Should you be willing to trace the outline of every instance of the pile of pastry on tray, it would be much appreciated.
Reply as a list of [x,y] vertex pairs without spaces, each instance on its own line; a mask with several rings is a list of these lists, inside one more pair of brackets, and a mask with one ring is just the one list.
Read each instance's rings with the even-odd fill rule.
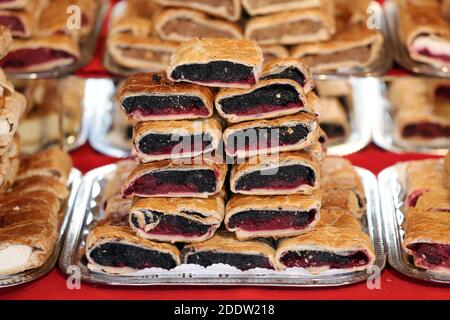
[[[15,89],[5,76],[4,72],[0,68],[0,276],[9,275],[30,269],[42,266],[46,261],[53,251],[59,230],[60,213],[68,193],[66,186],[71,168],[71,158],[57,147],[26,156],[21,155],[20,140],[18,130],[20,120],[26,110],[27,105],[25,97]],[[9,31],[0,28],[0,43],[6,45],[0,49],[0,58],[6,54],[11,38]]]
[[331,270],[347,272],[367,269],[374,263],[375,256],[370,239],[360,223],[366,204],[364,189],[356,171],[346,159],[324,157],[319,119],[315,111],[319,103],[309,71],[298,59],[280,59],[264,63],[261,48],[249,40],[211,39],[204,38],[185,41],[173,54],[167,72],[139,74],[129,77],[120,88],[117,99],[133,125],[134,152],[139,162],[126,161],[119,164],[115,176],[107,185],[103,194],[106,218],[91,229],[86,241],[86,256],[90,270],[115,274],[131,273],[148,268],[172,269],[181,264],[191,264],[206,267],[223,264],[245,271],[257,268],[280,270],[297,267],[316,273]]
[[331,71],[341,68],[366,67],[370,65],[379,57],[383,44],[383,38],[378,29],[367,27],[369,0],[289,0],[277,1],[243,0],[125,0],[118,3],[113,11],[107,42],[108,53],[113,63],[128,70],[162,71],[168,67],[170,57],[180,43],[198,37],[238,39],[246,38],[256,41],[262,48],[265,60],[289,57],[302,58],[311,68],[315,72]]
[[0,66],[8,72],[32,72],[47,71],[59,67],[64,67],[77,62],[81,59],[80,44],[92,31],[99,5],[99,0],[13,0],[0,2],[0,24],[11,30],[14,40],[7,56],[0,62]]

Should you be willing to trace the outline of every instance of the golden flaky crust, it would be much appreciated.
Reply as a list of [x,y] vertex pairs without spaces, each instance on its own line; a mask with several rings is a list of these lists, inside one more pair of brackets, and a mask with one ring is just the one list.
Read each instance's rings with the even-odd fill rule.
[[146,0],[129,0],[125,1],[121,1],[114,6],[110,19],[109,32],[109,36],[119,33],[127,33],[134,36],[140,36],[145,37],[151,35],[153,30],[152,21],[154,16],[162,8],[154,2]]
[[[223,134],[223,138],[225,145],[225,151],[229,156],[243,158],[255,156],[257,155],[277,152],[283,152],[301,150],[311,146],[316,143],[319,137],[319,127],[316,115],[308,113],[299,113],[296,115],[288,116],[276,119],[251,121],[237,124],[227,128]],[[261,149],[259,148],[251,150],[244,150],[241,148],[237,150],[233,150],[234,146],[230,145],[228,140],[230,136],[236,133],[240,135],[245,135],[245,130],[256,128],[265,128],[288,127],[294,126],[297,125],[303,125],[307,127],[309,131],[306,138],[295,144],[289,145],[272,147]]]
[[8,53],[10,46],[12,42],[12,36],[11,32],[7,28],[2,25],[0,25],[0,59],[1,59]]
[[10,30],[11,34],[15,37],[22,38],[27,38],[31,37],[36,30],[37,26],[36,16],[34,15],[32,11],[24,10],[17,11],[7,10],[0,10],[0,17],[3,19],[11,19],[15,24],[17,23],[19,27],[15,30]]
[[[260,156],[246,160],[246,162],[239,164],[233,166],[230,176],[230,188],[233,193],[238,193],[252,195],[261,195],[292,194],[299,193],[310,194],[319,188],[321,177],[321,167],[317,158],[306,151],[297,151],[295,152],[286,152],[278,154],[265,156]],[[236,190],[236,185],[243,176],[259,171],[268,170],[274,170],[274,175],[276,175],[277,170],[282,166],[301,165],[311,169],[314,173],[315,178],[315,182],[313,186],[305,185],[298,186],[297,188],[280,190],[270,189]]]
[[246,0],[242,0],[242,5],[250,15],[265,15],[280,12],[318,7],[320,7],[322,0],[280,0],[276,1]]
[[262,52],[263,52],[264,62],[266,63],[274,59],[284,58],[288,58],[290,54],[286,47],[281,45],[270,45],[266,46],[261,46]]
[[[293,252],[306,250],[309,251],[322,251],[334,253],[340,255],[347,255],[358,251],[362,251],[368,256],[369,260],[367,264],[360,266],[356,266],[345,269],[348,272],[364,270],[373,265],[375,258],[375,254],[369,236],[362,231],[359,223],[353,215],[346,211],[338,210],[330,210],[322,209],[320,221],[313,231],[296,237],[284,239],[279,242],[276,254],[276,260],[278,268],[282,270],[286,268],[281,259],[287,252],[293,251]],[[317,267],[312,266],[305,268],[312,273],[318,273],[329,270],[329,266]]]
[[[205,153],[211,153],[219,148],[222,136],[222,126],[219,119],[215,117],[193,121],[189,120],[167,121],[151,121],[141,122],[135,125],[133,136],[134,151],[140,161],[144,163],[161,160],[170,159],[177,159],[189,157],[195,157]],[[143,138],[150,134],[170,135],[172,137],[178,137],[189,136],[184,140],[180,138],[179,148],[179,152],[174,151],[175,149],[168,153],[149,154],[140,149],[140,143]],[[204,150],[199,150],[192,147],[192,143],[201,144],[203,141],[191,141],[190,136],[195,136],[198,135],[209,135],[211,143],[209,147]]]
[[198,10],[209,14],[215,16],[221,17],[227,19],[231,21],[237,21],[241,16],[242,9],[241,8],[241,0],[229,0],[211,1],[207,1],[199,0],[201,1],[192,0],[188,1],[182,0],[155,0],[155,2],[163,6],[188,8]]
[[265,63],[263,67],[262,78],[264,79],[265,77],[278,75],[284,71],[293,69],[299,72],[304,78],[304,83],[300,84],[306,94],[313,90],[315,86],[314,81],[308,67],[304,65],[300,59],[285,57],[287,58],[282,58],[274,59],[270,61]]
[[[308,103],[306,95],[304,92],[302,87],[295,81],[288,79],[274,79],[270,80],[262,80],[250,88],[241,89],[233,88],[221,89],[215,99],[215,107],[221,116],[231,123],[236,123],[253,120],[264,119],[268,119],[297,113],[301,111],[311,112],[312,111]],[[288,86],[296,91],[302,105],[296,108],[285,108],[285,109],[248,115],[239,115],[235,113],[225,113],[222,108],[222,101],[228,99],[238,97],[242,98],[246,96],[251,95],[254,91],[263,89],[263,88],[276,85],[281,85]]]
[[155,31],[161,39],[169,41],[181,42],[190,40],[196,37],[217,38],[242,39],[243,35],[239,26],[235,23],[221,20],[222,19],[214,19],[203,13],[192,10],[180,9],[168,9],[161,12],[155,17],[154,24]]
[[209,88],[194,84],[186,83],[174,83],[168,80],[164,72],[158,73],[142,73],[136,74],[130,77],[122,84],[118,93],[118,100],[124,110],[123,101],[129,97],[144,96],[159,96],[163,97],[172,96],[186,96],[199,98],[204,104],[204,108],[209,111],[207,115],[184,114],[152,115],[144,115],[137,113],[129,115],[130,120],[137,122],[151,120],[159,120],[163,121],[170,120],[184,120],[200,118],[208,118],[213,115],[214,94]]
[[11,9],[15,10],[20,9],[25,9],[31,2],[31,0],[12,0],[8,1],[0,3],[0,9],[5,9],[9,10]]
[[[175,170],[187,171],[194,170],[211,170],[215,172],[216,178],[216,188],[213,192],[193,193],[166,193],[164,192],[151,195],[151,197],[195,197],[204,198],[219,193],[223,186],[228,169],[227,163],[217,163],[212,160],[205,157],[200,158],[194,158],[175,161],[167,160],[156,161],[144,164],[140,164],[132,171],[124,185],[122,193],[139,178],[147,174]],[[133,193],[134,196],[148,196],[145,194]]]
[[[152,240],[170,242],[186,242],[191,243],[204,241],[212,237],[223,221],[225,210],[223,195],[219,193],[214,196],[202,199],[200,198],[135,198],[131,209],[130,220],[130,225],[137,235],[144,238]],[[186,219],[194,224],[200,223],[209,227],[208,231],[200,235],[186,235],[181,231],[177,234],[164,234],[152,233],[152,230],[158,227],[160,219],[151,215],[157,220],[150,223],[146,223],[146,218],[151,210],[160,213],[166,216],[175,216]]]
[[[173,81],[184,81],[193,82],[186,79],[176,80],[171,76],[172,72],[179,66],[195,64],[207,64],[216,61],[225,61],[241,65],[252,68],[254,78],[256,82],[258,81],[262,70],[263,58],[262,51],[254,41],[241,39],[237,40],[233,39],[192,39],[181,44],[172,56],[168,70],[167,69],[168,78]],[[216,83],[198,83],[204,85],[222,87],[247,87],[250,85],[239,83],[227,83],[220,82]]]
[[24,192],[40,190],[44,189],[50,192],[61,200],[65,199],[69,196],[69,192],[67,188],[65,183],[61,182],[60,180],[50,176],[31,176],[27,178],[24,178],[16,182],[13,187],[13,191],[15,190]]
[[163,253],[169,254],[174,261],[176,265],[180,265],[180,251],[173,245],[165,243],[154,242],[137,236],[128,226],[119,226],[103,225],[95,228],[88,234],[86,241],[86,255],[89,262],[88,268],[95,270],[100,270],[109,273],[117,274],[135,272],[136,270],[129,267],[108,267],[97,264],[90,256],[93,250],[99,246],[106,243],[118,243],[138,247],[144,249],[151,250]]
[[354,192],[350,190],[329,189],[327,190],[323,190],[322,199],[322,208],[330,210],[344,210],[349,212],[353,214],[357,219],[361,218],[364,212],[358,203],[358,198]]
[[[232,196],[226,207],[225,221],[224,222],[227,229],[231,232],[235,232],[236,237],[240,240],[244,240],[262,237],[265,238],[276,238],[274,239],[299,235],[310,231],[319,221],[321,204],[320,193],[315,194],[311,195],[257,196],[242,195],[236,194]],[[232,217],[246,211],[251,210],[262,211],[297,211],[308,212],[315,209],[314,219],[305,224],[304,228],[300,229],[296,228],[283,228],[267,230],[246,230],[238,226],[232,227],[229,223]],[[274,217],[274,222],[278,219]]]

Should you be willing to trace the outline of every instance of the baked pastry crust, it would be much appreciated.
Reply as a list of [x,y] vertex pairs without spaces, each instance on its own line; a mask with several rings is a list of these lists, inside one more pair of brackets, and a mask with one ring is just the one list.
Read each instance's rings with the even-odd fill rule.
[[[315,86],[314,81],[308,67],[305,66],[300,59],[292,58],[278,58],[270,61],[264,64],[263,70],[261,78],[264,79],[265,77],[278,75],[287,70],[293,69],[299,72],[304,78],[304,84],[299,83],[302,87],[305,93],[308,93],[313,90]],[[280,75],[280,80],[282,77]]]
[[10,23],[20,23],[21,28],[14,30],[10,30],[11,34],[15,37],[22,38],[28,38],[32,36],[36,29],[37,25],[36,16],[31,13],[34,11],[26,10],[15,11],[9,10],[0,10],[0,17],[7,17],[14,20]]
[[266,63],[274,59],[287,58],[291,55],[290,54],[286,47],[281,45],[269,45],[265,46],[261,46],[261,47],[263,54],[264,62]]
[[322,208],[330,210],[344,210],[349,212],[353,214],[357,219],[361,219],[364,213],[364,212],[358,203],[358,198],[354,192],[350,190],[329,189],[327,190],[323,190],[322,199]]
[[10,31],[5,27],[1,25],[0,26],[0,59],[2,59],[5,57],[8,52],[12,42],[12,35]]
[[331,126],[339,128],[342,128],[342,136],[338,135],[334,136],[329,132],[327,136],[330,142],[334,141],[335,143],[340,142],[344,140],[349,136],[351,131],[348,117],[344,108],[341,104],[338,98],[321,98],[320,110],[318,110],[319,117],[322,128],[326,131],[327,126]]
[[153,1],[141,0],[128,0],[126,1],[121,1],[115,5],[111,14],[108,37],[109,36],[119,33],[126,33],[135,36],[146,37],[151,35],[153,31],[153,25],[152,21],[155,14],[161,10],[160,6]]
[[447,153],[447,154],[444,159],[444,168],[446,176],[446,185],[450,190],[450,149]]
[[318,7],[322,4],[322,0],[285,0],[271,1],[249,0],[242,0],[242,5],[251,16],[259,15],[263,15],[281,12],[294,10],[301,9],[306,9],[311,8]]
[[32,1],[28,0],[12,0],[2,3],[0,3],[0,9],[5,9],[9,10],[13,9],[14,10],[19,9],[23,9]]
[[236,21],[240,19],[242,10],[241,7],[241,0],[222,0],[226,4],[219,5],[211,3],[207,1],[197,1],[193,0],[189,1],[179,0],[154,0],[161,5],[195,9],[209,14],[215,16],[221,17],[227,19],[231,21]]
[[[25,97],[21,94],[15,91],[5,96],[0,97],[1,102],[0,105],[0,155],[6,152],[12,141],[15,134],[16,134],[20,119],[24,113],[26,108],[27,103]],[[12,87],[13,91],[15,89]]]
[[[169,41],[181,42],[190,40],[197,37],[241,39],[244,37],[240,28],[237,24],[219,19],[212,19],[207,15],[198,11],[183,9],[167,9],[156,15],[154,22],[154,30],[161,39]],[[167,26],[171,21],[176,23],[178,29],[169,31],[165,30]],[[188,27],[188,25],[183,25],[188,21],[197,24],[195,28]]]

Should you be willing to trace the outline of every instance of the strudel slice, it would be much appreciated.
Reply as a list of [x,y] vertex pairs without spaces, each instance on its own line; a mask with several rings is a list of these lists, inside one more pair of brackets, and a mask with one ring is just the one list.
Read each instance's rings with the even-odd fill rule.
[[27,38],[31,37],[36,30],[37,26],[37,22],[34,14],[38,14],[32,11],[28,10],[10,11],[12,10],[0,10],[0,24],[8,28],[11,32],[14,37],[23,38]]
[[446,20],[442,14],[439,0],[431,0],[427,1],[415,0],[397,0],[399,16],[399,32],[402,40],[406,46],[412,59],[418,62],[425,63],[439,68],[450,65],[450,21]]
[[194,157],[203,154],[210,154],[219,148],[222,137],[222,129],[220,121],[214,117],[195,121],[186,120],[172,121],[150,121],[138,123],[134,128],[133,142],[135,152],[140,161],[145,163],[152,161],[168,159],[177,159],[189,157]]
[[278,268],[282,270],[287,268],[298,267],[303,268],[314,274],[318,274],[325,271],[337,269],[347,272],[351,272],[365,270],[371,266],[375,260],[375,254],[369,237],[362,231],[359,223],[353,215],[346,211],[338,210],[330,210],[322,209],[320,213],[321,216],[318,225],[310,232],[296,237],[283,239],[279,242],[276,254],[276,260]]
[[228,156],[242,158],[265,154],[280,152],[300,150],[311,146],[318,141],[319,135],[319,127],[317,118],[314,114],[306,113],[298,113],[300,114],[269,120],[260,120],[240,123],[227,128],[224,132],[223,137],[225,145],[225,151]]
[[235,239],[233,234],[223,231],[219,231],[210,239],[204,242],[186,245],[182,251],[182,262],[186,264],[193,264],[200,265],[204,267],[208,267],[217,264],[223,264],[232,266],[242,271],[245,271],[257,268],[271,269],[275,269],[275,263],[274,259],[275,251],[273,247],[266,242],[256,240],[246,241],[240,241]]
[[129,0],[125,1],[121,1],[115,4],[111,13],[109,31],[109,36],[120,33],[143,37],[150,36],[154,30],[152,21],[154,17],[161,9],[161,7],[153,1],[143,0]]
[[225,208],[223,196],[219,193],[214,196],[203,199],[195,198],[139,198],[134,201],[129,218],[131,228],[141,237],[152,240],[168,242],[202,242],[212,237],[223,221]]
[[216,16],[227,19],[231,21],[237,21],[241,16],[241,0],[214,0],[210,1],[206,0],[192,0],[188,1],[182,0],[155,0],[158,4],[169,7],[177,7],[194,9],[211,15]]
[[130,119],[134,122],[153,120],[184,120],[200,118],[209,118],[213,113],[213,103],[214,95],[210,89],[195,84],[183,83],[174,83],[168,80],[165,73],[161,72],[160,73],[136,74],[128,78],[120,88],[118,99],[121,106]]
[[338,143],[343,141],[347,139],[350,134],[350,126],[347,114],[339,99],[337,98],[321,98],[320,101],[321,101],[319,110],[318,110],[321,128],[325,131],[330,143]]
[[[17,92],[13,91],[8,93],[8,94],[0,97],[0,154],[2,154],[6,151],[12,140],[17,130],[19,123],[19,121],[25,111],[27,103],[25,97],[21,94]],[[14,90],[14,87],[11,88]]]
[[237,193],[251,195],[279,195],[299,193],[307,194],[311,194],[319,188],[321,171],[320,164],[316,158],[308,152],[304,151],[299,151],[295,152],[289,152],[272,155],[265,157],[257,157],[248,159],[246,163],[235,165],[231,171],[230,182],[230,188],[233,193]]
[[322,4],[322,0],[242,0],[242,5],[250,15],[265,15],[273,13],[302,9],[318,7]]
[[434,272],[445,274],[450,274],[450,216],[449,212],[428,212],[415,209],[408,209],[406,216],[405,234],[403,242],[403,247],[407,254],[412,256],[414,260],[414,264],[419,267]]
[[203,13],[192,10],[180,9],[168,9],[158,14],[155,18],[154,25],[155,31],[160,38],[168,41],[183,42],[197,37],[204,38],[217,38],[240,39],[244,37],[240,28],[237,24],[219,19],[213,19]]
[[286,47],[281,45],[269,45],[267,46],[261,46],[261,50],[262,48],[264,62],[268,62],[273,60],[275,59],[284,58],[288,58],[290,54]]
[[260,196],[237,195],[232,196],[226,207],[225,224],[226,228],[231,232],[235,232],[236,236],[239,240],[244,240],[256,238],[279,238],[295,236],[308,232],[314,227],[319,220],[321,202],[320,196],[314,195]]
[[0,59],[3,59],[4,57],[8,52],[10,46],[12,42],[12,36],[11,32],[7,28],[2,25],[0,25]]
[[170,65],[167,71],[169,79],[176,82],[184,81],[212,87],[224,87],[245,88],[250,86],[256,84],[259,79],[262,69],[263,58],[261,49],[253,41],[249,40],[219,39],[194,39],[184,43],[176,50],[171,59]]
[[155,242],[139,237],[127,226],[118,226],[105,224],[94,228],[88,235],[86,241],[86,256],[88,260],[88,266],[92,271],[103,272],[113,274],[121,274],[130,273],[149,268],[159,268],[169,270],[174,268],[180,264],[180,252],[173,244]]
[[290,45],[307,42],[324,41],[330,39],[335,32],[335,24],[331,9],[332,4],[327,2],[320,8],[297,10],[269,15],[261,17],[255,17],[250,19],[247,23],[245,29],[245,37],[256,41],[262,45],[281,44]]
[[129,176],[122,190],[122,195],[125,197],[131,196],[150,197],[195,197],[204,198],[218,193],[222,189],[228,168],[226,164],[218,164],[207,158],[197,159],[188,159],[176,161],[166,160],[144,164],[140,164]]
[[15,10],[19,9],[23,9],[28,5],[29,5],[31,1],[29,0],[4,0],[0,1],[0,9]]

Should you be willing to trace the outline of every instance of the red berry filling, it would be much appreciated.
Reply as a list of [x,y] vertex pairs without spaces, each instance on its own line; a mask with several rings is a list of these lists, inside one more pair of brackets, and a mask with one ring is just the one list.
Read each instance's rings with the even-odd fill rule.
[[417,204],[419,198],[425,193],[429,191],[430,190],[424,189],[419,189],[421,190],[416,190],[409,194],[406,200],[406,205],[409,207],[415,207]]
[[427,122],[423,122],[419,123],[411,124],[405,126],[402,133],[403,137],[408,138],[418,137],[427,139],[444,138],[450,138],[450,126],[447,126],[435,123]]
[[19,33],[23,33],[25,30],[24,26],[20,19],[16,18],[18,17],[10,16],[0,16],[0,25],[2,25],[6,27],[12,31],[15,32]]
[[437,267],[450,268],[450,245],[439,244],[421,243],[416,243],[408,246],[408,249],[412,250],[413,252],[416,263],[420,266],[424,266],[428,269],[432,269]]
[[429,50],[425,48],[418,51],[418,54],[435,59],[440,60],[446,63],[450,63],[450,55],[444,54],[434,54]]
[[77,58],[64,51],[46,48],[40,48],[35,48],[21,49],[10,52],[4,59],[0,61],[0,67],[7,69],[16,69],[27,68],[33,66],[37,66],[41,64],[61,59],[71,59],[71,63],[75,62]]

